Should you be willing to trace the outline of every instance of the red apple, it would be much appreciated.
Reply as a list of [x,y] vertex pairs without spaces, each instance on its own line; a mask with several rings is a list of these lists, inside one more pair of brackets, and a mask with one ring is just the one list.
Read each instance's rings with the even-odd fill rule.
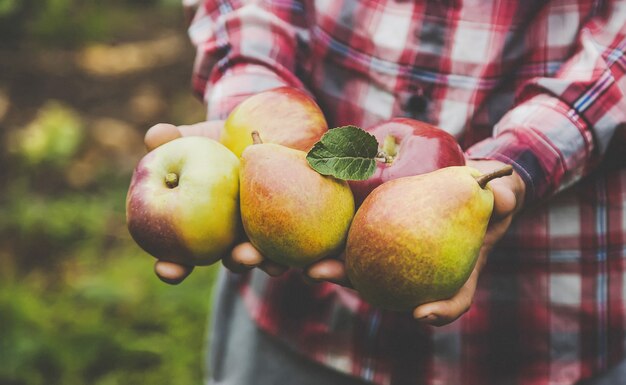
[[234,153],[240,157],[244,149],[252,143],[251,133],[257,130],[263,142],[279,144],[295,149],[307,151],[327,132],[328,128],[325,118],[321,110],[314,100],[306,93],[298,89],[290,87],[279,87],[255,94],[242,102],[228,115],[220,141]]
[[358,206],[376,187],[389,180],[427,173],[444,167],[465,165],[464,154],[455,138],[444,130],[429,124],[409,118],[394,118],[366,129],[366,131],[375,136],[380,145],[380,155],[375,173],[365,181],[348,181],[355,197],[355,202]]

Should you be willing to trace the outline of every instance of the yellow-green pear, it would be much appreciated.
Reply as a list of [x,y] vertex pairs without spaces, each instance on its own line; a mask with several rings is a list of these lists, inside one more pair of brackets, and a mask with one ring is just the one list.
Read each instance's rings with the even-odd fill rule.
[[440,169],[426,174],[401,178],[386,182],[375,189],[365,200],[354,217],[347,240],[345,260],[348,277],[355,288],[365,300],[378,307],[394,310],[408,310],[424,303],[452,297],[467,280],[475,265],[492,212],[494,199],[487,182],[493,178],[512,173],[510,167],[483,176],[478,170],[465,166],[456,166]]
[[230,250],[240,232],[240,226],[238,198],[239,186],[238,180],[239,160],[233,153],[217,141],[202,137],[183,137],[163,144],[143,157],[135,169],[128,192],[126,204],[127,224],[130,233],[139,246],[158,259],[188,265],[204,265],[214,263]]
[[272,261],[293,267],[304,267],[322,258],[336,256],[342,251],[348,230],[355,211],[354,200],[347,182],[328,176],[321,175],[308,165],[305,152],[277,144],[268,143],[250,145],[242,152],[240,171],[240,208],[243,227],[252,244],[266,257]]

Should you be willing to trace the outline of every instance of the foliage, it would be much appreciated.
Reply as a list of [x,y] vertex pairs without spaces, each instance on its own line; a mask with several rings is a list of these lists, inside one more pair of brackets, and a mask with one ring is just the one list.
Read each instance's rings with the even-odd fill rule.
[[210,284],[213,277],[212,270],[197,271],[183,286],[172,288],[163,284],[150,274],[150,262],[140,253],[123,247],[96,258],[74,257],[78,258],[66,267],[64,275],[57,277],[61,282],[52,283],[40,272],[30,274],[18,280],[11,280],[0,285],[0,358],[0,383],[81,385],[86,384],[199,384],[203,365],[203,348]]
[[52,109],[46,104],[25,130],[43,126],[48,143],[70,137],[71,144],[38,146],[36,154],[27,156],[18,151],[11,160],[12,170],[7,177],[11,182],[3,188],[3,214],[0,219],[0,247],[0,363],[0,383],[23,384],[115,384],[138,383],[163,384],[198,384],[202,379],[204,335],[215,268],[198,269],[182,286],[172,287],[161,283],[152,273],[152,260],[132,242],[125,229],[124,198],[130,175],[127,171],[119,174],[110,169],[112,162],[98,170],[97,178],[89,186],[73,187],[62,177],[67,164],[80,159],[82,151],[73,137],[79,120],[68,107],[54,103]]
[[29,164],[36,165],[43,162],[53,162],[64,163],[76,153],[83,137],[84,125],[77,113],[56,101],[49,101],[39,112],[37,117],[26,127],[14,132],[12,145],[9,150],[19,153]]
[[13,13],[17,6],[17,1],[15,0],[0,0],[0,17],[7,15],[11,15]]
[[374,136],[355,126],[345,126],[329,130],[313,147],[308,153],[306,158],[310,166],[322,175],[331,175],[342,180],[365,180],[373,174],[376,168],[376,159],[378,152],[378,142]]
[[30,31],[41,39],[49,41],[61,41],[67,43],[72,43],[76,42],[80,39],[92,40],[102,38],[106,32],[106,21],[108,18],[102,13],[103,8],[96,3],[72,0],[46,0],[41,4],[40,9],[34,11],[34,15],[30,24]]
[[[163,79],[148,79],[151,73],[134,73],[112,85],[116,92],[89,94],[97,102],[89,103],[70,99],[72,92],[61,102],[46,97],[42,104],[19,105],[18,93],[29,92],[34,95],[59,88],[39,84],[56,74],[51,72],[29,82],[35,75],[18,69],[10,71],[23,81],[15,82],[0,73],[0,89],[11,99],[6,117],[0,116],[0,209],[0,384],[25,385],[123,384],[196,385],[202,382],[206,326],[216,267],[199,268],[180,286],[169,286],[159,281],[152,271],[154,261],[133,242],[125,228],[125,197],[133,165],[143,153],[141,137],[145,128],[136,125],[153,119],[163,106],[173,105],[171,119],[187,124],[180,116],[189,117],[189,102],[176,99],[189,93],[188,74],[170,94],[159,89],[153,98],[167,97],[139,118],[133,99],[138,85],[147,82],[157,87]],[[26,32],[29,46],[47,45],[71,46],[77,43],[97,41],[113,33],[140,41],[152,39],[164,30],[171,31],[173,27],[158,17],[158,12],[181,12],[150,6],[151,0],[0,0],[0,40],[17,36],[17,32],[4,33],[20,24]],[[145,30],[137,32],[135,25],[143,12],[153,12]],[[107,110],[98,108],[118,97],[115,117],[106,115]],[[28,52],[10,51],[13,59]],[[78,109],[93,104],[93,111]],[[82,83],[65,82],[68,88]],[[13,24],[2,23],[14,16]],[[67,64],[66,71],[78,70]],[[51,79],[50,85],[60,81]]]
[[[116,34],[120,31],[128,31],[137,21],[136,16],[142,11],[172,12],[171,7],[180,7],[180,1],[176,0],[20,0],[0,0],[0,36],[0,42],[5,38],[14,38],[28,35],[47,45],[72,46],[83,43],[122,37],[124,36]],[[137,12],[129,13],[128,8],[135,8]]]

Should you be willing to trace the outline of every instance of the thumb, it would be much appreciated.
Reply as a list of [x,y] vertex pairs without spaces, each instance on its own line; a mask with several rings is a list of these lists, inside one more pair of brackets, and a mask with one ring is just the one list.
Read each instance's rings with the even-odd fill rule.
[[193,266],[189,266],[178,264],[173,262],[165,261],[157,261],[154,268],[156,274],[162,281],[166,283],[175,285],[181,283],[193,270]]
[[172,124],[164,123],[157,124],[148,129],[145,135],[144,140],[145,146],[149,152],[163,144],[175,139],[185,136],[201,136],[208,137],[215,140],[219,140],[225,121],[217,120],[215,121],[207,121],[189,125],[176,126]]
[[144,137],[144,143],[148,151],[151,151],[160,146],[168,142],[177,138],[181,137],[181,133],[175,125],[164,123],[159,123],[149,128]]
[[215,120],[211,121],[207,121],[194,124],[190,125],[182,125],[177,127],[182,136],[201,136],[210,138],[215,140],[219,140],[221,136],[224,125],[224,121],[220,120]]
[[505,183],[498,183],[501,181],[492,181],[490,185],[494,198],[493,216],[498,219],[506,217],[514,213],[518,205],[518,201],[516,196],[512,189]]

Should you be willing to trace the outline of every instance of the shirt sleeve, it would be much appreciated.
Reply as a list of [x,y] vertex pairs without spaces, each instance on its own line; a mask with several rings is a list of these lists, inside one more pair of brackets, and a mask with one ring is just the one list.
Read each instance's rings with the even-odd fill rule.
[[546,198],[576,182],[591,171],[601,160],[617,127],[626,124],[626,8],[622,1],[612,7],[610,14],[591,19],[580,31],[578,47],[569,60],[564,63],[554,77],[536,78],[523,85],[519,93],[518,104],[504,116],[495,127],[493,136],[472,146],[467,152],[469,157],[475,159],[495,159],[512,165],[526,182],[526,203]]
[[208,119],[223,119],[243,99],[257,92],[281,86],[289,86],[303,89],[303,83],[295,76],[297,48],[307,41],[303,4],[296,0],[267,1],[245,0],[205,0],[199,4],[189,28],[189,35],[197,50],[194,66],[192,82],[194,90],[207,104]]

